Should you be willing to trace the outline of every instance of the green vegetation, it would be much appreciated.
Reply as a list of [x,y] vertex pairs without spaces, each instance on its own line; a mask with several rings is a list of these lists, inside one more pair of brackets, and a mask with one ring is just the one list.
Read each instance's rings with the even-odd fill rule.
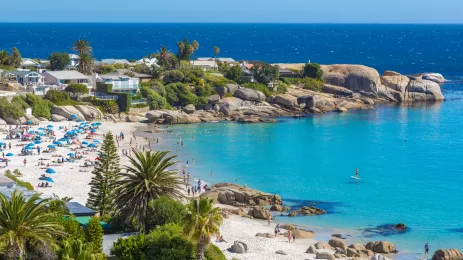
[[253,83],[249,82],[249,83],[242,84],[243,87],[252,89],[260,91],[265,94],[266,97],[270,96],[274,93],[270,90],[269,90],[267,86],[263,84],[257,83]]
[[65,92],[64,92],[57,90],[50,90],[45,94],[44,99],[48,100],[56,105],[60,106],[65,105],[73,105],[74,101],[72,101],[69,95]]
[[251,69],[253,76],[259,83],[267,84],[273,81],[278,80],[279,76],[279,70],[278,66],[274,66],[267,63],[262,62],[258,62],[258,63],[253,64],[253,66]]
[[205,251],[205,255],[204,255],[206,260],[227,260],[223,253],[222,252],[218,247],[213,244],[209,244],[206,249]]
[[105,114],[116,114],[119,112],[119,108],[118,103],[114,100],[103,100],[97,99],[92,96],[88,96],[90,97],[85,97],[81,100],[84,102],[88,102],[94,106],[96,106],[99,110]]
[[[17,169],[13,171],[13,173],[12,174],[10,170],[8,170],[5,172],[5,176],[9,178],[15,182],[18,186],[26,188],[28,190],[34,190],[33,186],[29,183],[21,180],[16,177],[19,177],[23,175],[21,174]],[[19,174],[17,173],[19,172]]]
[[86,232],[87,241],[92,244],[92,253],[101,253],[103,248],[102,249],[103,239],[103,229],[100,223],[100,218],[96,217],[92,217],[89,222],[88,225]]
[[150,202],[148,207],[147,216],[145,221],[145,225],[146,231],[149,231],[155,228],[155,227],[164,225],[170,223],[175,223],[181,225],[184,216],[186,212],[185,206],[180,202],[175,200],[168,197],[163,196],[159,198]]
[[76,67],[78,71],[86,75],[91,75],[93,71],[94,67],[94,64],[92,54],[92,47],[91,47],[89,42],[85,40],[81,39],[76,41],[75,41],[73,45],[72,50],[77,52],[79,56],[77,67]]
[[183,82],[185,76],[182,71],[176,70],[173,70],[166,72],[163,79],[165,84],[167,84],[177,82]]
[[91,188],[87,202],[87,207],[91,208],[99,212],[101,217],[113,211],[114,206],[113,206],[116,195],[115,186],[120,172],[119,163],[119,157],[117,153],[117,148],[112,133],[108,132],[104,137],[104,141],[99,151],[99,157],[101,158],[98,165],[97,164],[92,172],[93,175],[90,184]]
[[21,104],[15,103],[10,103],[7,98],[2,97],[1,99],[0,97],[0,117],[5,118],[12,118],[17,119],[24,116],[25,115],[25,111],[24,110],[21,106]]
[[241,77],[243,76],[243,72],[240,66],[239,65],[235,65],[231,67],[230,68],[225,75],[225,77],[231,80],[236,82],[240,81]]
[[179,61],[181,60],[190,61],[190,58],[199,47],[199,43],[195,40],[193,42],[189,43],[188,39],[186,37],[183,42],[179,42],[177,43],[178,51],[177,56]]
[[68,93],[69,95],[77,100],[79,100],[80,97],[89,93],[89,90],[87,86],[83,84],[69,84],[65,89],[64,91]]
[[125,218],[130,221],[134,220],[137,228],[140,230],[145,230],[145,221],[148,208],[148,203],[152,200],[164,196],[176,199],[183,197],[179,189],[182,182],[178,178],[175,170],[171,170],[171,167],[175,165],[175,160],[176,156],[167,156],[169,152],[153,152],[149,151],[144,153],[133,149],[133,156],[129,156],[131,166],[124,167],[126,171],[119,174],[121,178],[116,184],[117,188],[117,197],[115,203],[115,207],[121,214]]
[[311,90],[319,92],[321,92],[323,87],[323,82],[319,80],[308,77],[307,77],[303,79],[302,78],[303,88],[306,89]]
[[64,69],[70,62],[70,58],[68,53],[62,52],[53,52],[55,53],[51,53],[49,57],[50,65],[50,69],[53,70],[64,70]]
[[16,47],[13,47],[12,49],[12,53],[10,57],[9,58],[8,65],[12,66],[16,68],[17,68],[21,65],[22,59],[21,55],[19,51]]
[[28,94],[24,97],[25,96],[20,96],[24,98],[25,102],[27,102],[32,109],[32,115],[36,117],[42,117],[47,119],[51,118],[51,108],[54,104],[48,100],[43,99],[40,97],[32,94]]
[[172,83],[165,86],[167,102],[172,105],[175,106],[185,106],[189,104],[192,104],[197,105],[198,103],[198,99],[196,95],[192,93],[190,87],[182,83]]
[[320,64],[316,63],[306,63],[302,71],[303,76],[318,80],[322,80],[323,76],[323,72],[321,69],[321,68]]
[[157,92],[149,87],[144,86],[139,90],[142,94],[142,96],[148,100],[148,103],[150,110],[159,109],[163,109],[167,107],[167,103],[166,99]]

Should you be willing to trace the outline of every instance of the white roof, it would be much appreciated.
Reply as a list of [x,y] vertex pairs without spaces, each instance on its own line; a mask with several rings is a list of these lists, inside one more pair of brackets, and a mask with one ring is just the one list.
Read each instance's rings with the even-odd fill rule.
[[32,59],[28,58],[22,58],[21,65],[24,66],[36,66],[40,65],[40,64]]
[[217,57],[219,58],[209,57],[201,57],[196,59],[199,61],[212,61],[216,60],[222,62],[234,62],[236,61],[232,58],[223,58]]
[[72,71],[70,70],[66,71],[48,71],[43,74],[48,74],[55,78],[60,79],[89,79],[89,77],[77,71]]
[[69,58],[72,59],[79,59],[79,56],[75,54],[69,54]]
[[210,61],[196,60],[195,62],[191,61],[191,64],[195,65],[193,66],[209,67],[213,68],[217,66],[216,62],[214,61]]

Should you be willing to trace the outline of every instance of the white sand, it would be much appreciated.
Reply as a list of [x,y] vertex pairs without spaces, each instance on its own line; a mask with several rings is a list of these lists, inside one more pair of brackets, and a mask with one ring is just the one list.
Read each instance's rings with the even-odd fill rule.
[[[11,143],[12,147],[11,150],[7,148],[4,153],[13,153],[15,156],[7,157],[10,161],[7,169],[11,170],[18,169],[23,175],[20,179],[32,184],[36,190],[46,196],[55,194],[61,197],[67,196],[73,198],[73,200],[85,205],[90,189],[89,183],[92,177],[92,173],[93,167],[83,167],[86,158],[94,161],[98,154],[99,146],[93,151],[88,152],[83,159],[51,166],[49,167],[56,171],[56,174],[46,174],[45,171],[47,167],[46,164],[58,159],[58,157],[51,156],[57,154],[63,155],[66,159],[68,153],[73,152],[71,149],[79,146],[73,145],[62,147],[57,147],[56,152],[50,153],[42,153],[53,141],[42,142],[34,147],[41,146],[42,154],[38,155],[37,150],[33,150],[34,155],[24,156],[20,156],[22,146],[15,146],[20,143],[25,145],[31,142],[23,142],[19,139],[5,139],[6,134],[2,133],[0,136],[0,142]],[[122,131],[125,136],[125,140],[119,142],[118,152],[120,156],[121,168],[128,163],[128,158],[122,155],[122,150],[130,147],[129,145],[132,134],[140,124],[134,123],[117,123],[103,122],[93,139],[100,140],[102,145],[103,137],[102,135],[110,131],[116,136]],[[66,126],[71,130],[70,126],[80,123],[72,122],[44,122],[39,126],[32,126],[32,129],[36,130],[40,127],[45,127],[48,125],[54,125],[55,132],[58,140],[64,136],[64,130],[58,130],[59,126]],[[51,188],[41,188],[36,186],[41,182],[39,178],[41,174],[45,174],[54,180]],[[139,137],[132,142],[132,146],[139,145],[137,146],[145,145],[146,142],[143,138]],[[37,166],[40,158],[49,159],[51,160],[44,160],[45,166]],[[86,134],[80,134],[78,140],[92,142],[92,140],[85,140]],[[90,149],[78,149],[79,152],[85,152]],[[25,157],[27,161],[26,166],[22,163]],[[4,173],[7,168],[3,168],[0,173]],[[1,167],[6,164],[0,163]]]

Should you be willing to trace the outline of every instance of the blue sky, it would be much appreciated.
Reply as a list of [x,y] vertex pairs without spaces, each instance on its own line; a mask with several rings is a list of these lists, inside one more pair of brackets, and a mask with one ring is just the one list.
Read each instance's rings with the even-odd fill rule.
[[289,23],[463,23],[463,0],[349,0],[235,0],[110,0],[84,0],[74,1],[52,0],[24,0],[20,1],[2,1],[2,9],[9,11],[1,13],[0,22],[229,22],[238,23],[242,22]]

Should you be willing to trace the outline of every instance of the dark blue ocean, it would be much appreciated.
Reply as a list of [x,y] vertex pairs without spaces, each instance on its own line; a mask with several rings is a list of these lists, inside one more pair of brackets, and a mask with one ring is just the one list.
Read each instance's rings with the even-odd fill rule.
[[196,56],[213,56],[213,46],[219,46],[221,50],[220,56],[237,59],[260,60],[268,62],[305,62],[309,59],[321,63],[356,63],[374,67],[381,73],[388,68],[404,73],[431,71],[440,72],[447,75],[460,75],[463,70],[463,25],[423,25],[333,24],[197,24],[115,23],[25,23],[21,24],[0,23],[0,49],[17,46],[24,57],[32,57],[47,58],[52,51],[69,51],[74,41],[81,38],[89,40],[94,48],[94,55],[98,58],[116,58],[137,59],[159,50],[161,46],[166,46],[176,52],[176,42],[184,39],[197,40],[200,46]]

